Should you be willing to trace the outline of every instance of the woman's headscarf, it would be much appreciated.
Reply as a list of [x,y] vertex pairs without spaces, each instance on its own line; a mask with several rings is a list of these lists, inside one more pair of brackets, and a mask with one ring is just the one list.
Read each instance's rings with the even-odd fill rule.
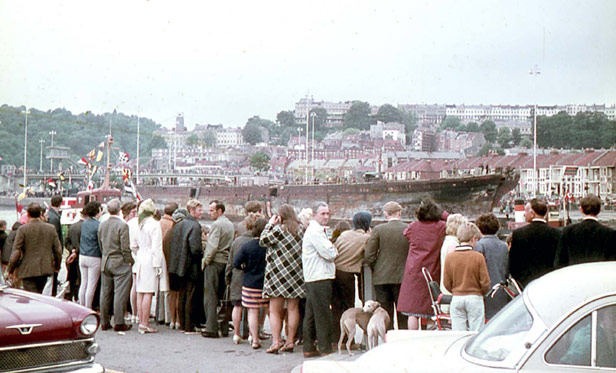
[[156,207],[152,199],[147,199],[140,204],[138,212],[138,222],[141,227],[143,223],[146,218],[154,215],[156,211]]
[[361,229],[367,232],[370,228],[371,221],[372,217],[370,213],[366,211],[361,211],[353,215],[353,225],[354,229]]

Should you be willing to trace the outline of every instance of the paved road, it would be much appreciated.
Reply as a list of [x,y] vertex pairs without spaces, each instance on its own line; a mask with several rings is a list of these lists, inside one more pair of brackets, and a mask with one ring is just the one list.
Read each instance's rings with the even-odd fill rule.
[[[147,372],[272,372],[280,373],[290,372],[301,364],[304,360],[300,345],[294,353],[286,353],[278,355],[267,354],[265,351],[272,339],[264,341],[263,346],[260,350],[253,350],[249,344],[245,342],[239,345],[233,344],[231,337],[215,339],[207,339],[198,335],[186,335],[179,331],[171,330],[165,326],[160,326],[158,334],[139,335],[134,328],[122,335],[113,331],[98,331],[95,338],[101,347],[101,351],[96,357],[96,361],[100,363],[107,369],[115,371],[136,373]],[[346,354],[340,356],[336,353],[322,359],[348,359]]]

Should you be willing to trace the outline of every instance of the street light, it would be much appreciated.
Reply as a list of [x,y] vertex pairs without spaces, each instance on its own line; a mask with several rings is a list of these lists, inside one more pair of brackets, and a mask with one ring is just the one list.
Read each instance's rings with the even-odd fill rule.
[[[534,120],[533,129],[533,176],[534,182],[533,195],[535,198],[537,194],[538,184],[538,177],[536,157],[537,157],[537,109],[536,96],[534,101],[535,101],[533,113],[533,122]],[[535,77],[534,82],[534,92],[536,92],[536,79],[541,73],[537,64],[535,64],[528,73]]]
[[25,125],[24,146],[24,160],[23,181],[24,191],[27,186],[27,149],[28,127],[28,116],[30,112],[27,108],[20,113],[25,115]]
[[[55,130],[53,130],[48,133],[51,135],[51,147],[55,146],[54,145],[54,135],[56,135],[57,134]],[[53,158],[50,158],[51,162],[51,165],[50,170],[53,174]]]
[[39,139],[40,147],[40,163],[39,172],[43,173],[41,172],[43,171],[42,166],[42,162],[43,156],[42,158],[43,152],[43,145],[45,142],[45,140],[43,139]]

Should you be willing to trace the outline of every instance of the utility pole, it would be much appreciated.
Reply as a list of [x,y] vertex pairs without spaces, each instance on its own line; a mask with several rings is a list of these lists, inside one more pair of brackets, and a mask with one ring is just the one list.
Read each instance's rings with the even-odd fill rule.
[[43,173],[41,172],[43,171],[42,167],[42,163],[43,157],[42,158],[43,152],[43,145],[45,142],[45,140],[43,139],[39,139],[40,147],[40,161],[39,172]]
[[[51,135],[51,147],[55,146],[54,145],[54,135],[56,135],[57,134],[55,130],[53,130],[48,133]],[[53,174],[53,158],[50,158],[51,164],[51,165],[50,169]]]
[[25,115],[25,120],[24,151],[24,155],[23,176],[23,184],[24,190],[26,189],[27,185],[27,154],[28,122],[28,116],[31,112],[27,108],[23,111],[21,113]]
[[[538,174],[536,158],[537,156],[537,100],[535,96],[535,100],[533,111],[533,163],[533,177],[534,181],[533,190],[533,196],[536,197],[538,189]],[[534,83],[535,88],[534,91],[536,96],[536,79],[541,73],[539,69],[538,65],[535,64],[528,73],[535,76]]]
[[139,184],[139,167],[140,147],[140,121],[138,116],[137,119],[137,145],[136,164],[136,184]]

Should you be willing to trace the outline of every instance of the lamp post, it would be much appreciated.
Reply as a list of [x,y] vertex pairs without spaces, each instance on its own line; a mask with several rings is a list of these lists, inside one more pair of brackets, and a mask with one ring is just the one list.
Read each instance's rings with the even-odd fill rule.
[[[51,135],[51,147],[53,147],[54,143],[54,136],[57,134],[55,130],[53,130],[48,133]],[[51,163],[50,170],[53,174],[53,158],[50,158]]]
[[[535,197],[537,196],[538,182],[538,174],[536,158],[537,156],[537,109],[536,96],[535,100],[533,112],[533,170],[533,178],[534,182],[533,189],[533,196]],[[535,77],[534,82],[534,90],[536,93],[536,79],[541,73],[539,69],[538,65],[535,64],[528,73]]]
[[312,155],[311,156],[311,183],[314,183],[314,170],[315,166],[314,161],[314,138],[315,124],[315,120],[317,115],[314,111],[309,115],[312,119],[312,132],[311,151]]
[[20,113],[25,115],[25,120],[24,141],[24,163],[23,168],[24,166],[23,175],[23,181],[24,191],[27,186],[27,149],[28,127],[28,116],[30,112],[27,108]]
[[140,124],[139,117],[137,117],[137,146],[136,165],[136,184],[139,184],[139,166],[140,146]]
[[43,171],[42,166],[42,162],[43,156],[42,158],[43,152],[43,145],[45,142],[45,140],[43,139],[39,139],[40,147],[40,163],[39,172],[43,173],[41,172]]

